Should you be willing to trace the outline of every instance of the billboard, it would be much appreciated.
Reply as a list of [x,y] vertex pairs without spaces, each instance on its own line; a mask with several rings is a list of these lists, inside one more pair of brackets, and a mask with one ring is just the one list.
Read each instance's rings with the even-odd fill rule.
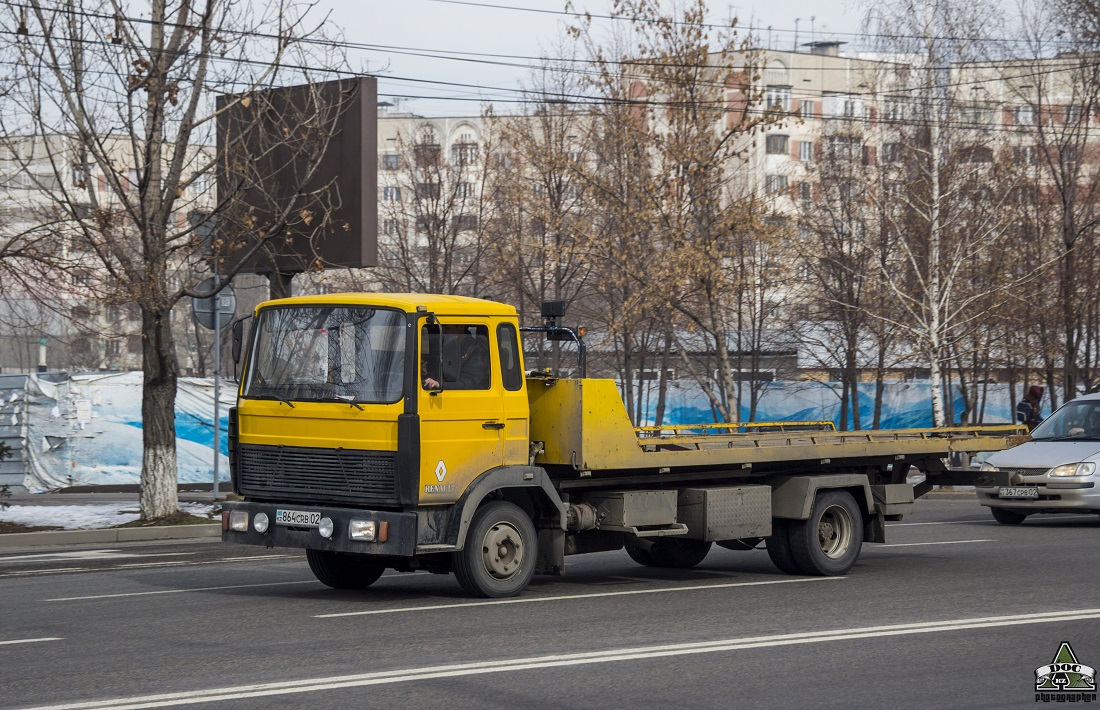
[[217,182],[218,203],[214,249],[227,269],[242,264],[242,272],[292,274],[318,268],[375,266],[377,262],[377,91],[375,77],[359,78],[226,95],[218,97]]

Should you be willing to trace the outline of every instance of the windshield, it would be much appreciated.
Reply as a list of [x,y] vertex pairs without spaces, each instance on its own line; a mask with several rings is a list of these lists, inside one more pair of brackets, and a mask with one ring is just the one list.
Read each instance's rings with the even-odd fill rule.
[[1032,433],[1032,439],[1091,439],[1100,440],[1100,399],[1072,401],[1062,406],[1036,427]]
[[404,373],[405,351],[405,317],[401,311],[355,307],[318,307],[267,308],[259,314],[256,339],[243,392],[243,397],[303,401],[342,401],[365,403],[393,403],[401,398]]

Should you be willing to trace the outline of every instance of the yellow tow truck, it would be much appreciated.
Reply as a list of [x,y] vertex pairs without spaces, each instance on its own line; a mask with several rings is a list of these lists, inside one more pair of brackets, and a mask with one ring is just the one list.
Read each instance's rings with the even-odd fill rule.
[[[885,521],[898,519],[934,484],[980,484],[981,473],[951,470],[944,462],[952,452],[994,451],[1017,444],[1026,431],[1015,425],[839,432],[828,422],[710,424],[697,426],[633,427],[613,379],[586,378],[583,340],[575,330],[558,326],[553,308],[542,331],[549,339],[577,341],[580,377],[558,377],[546,372],[525,373],[521,332],[515,307],[491,301],[448,295],[351,293],[272,300],[259,305],[246,345],[238,328],[234,356],[244,360],[237,405],[230,413],[229,443],[233,490],[242,500],[224,507],[222,540],[233,543],[305,549],[310,568],[321,582],[333,588],[366,588],[388,568],[453,573],[468,594],[489,597],[518,596],[535,574],[564,574],[566,555],[622,549],[643,566],[688,568],[701,562],[714,544],[733,550],[752,550],[763,544],[776,567],[788,574],[843,575],[856,563],[863,542],[885,542]],[[906,482],[912,467],[926,475],[919,485]]]

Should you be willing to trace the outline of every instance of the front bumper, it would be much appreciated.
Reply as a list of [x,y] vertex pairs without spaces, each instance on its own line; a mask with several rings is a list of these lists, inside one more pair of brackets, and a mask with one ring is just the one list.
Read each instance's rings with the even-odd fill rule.
[[[222,541],[227,542],[274,547],[302,548],[392,557],[412,557],[415,551],[417,536],[417,518],[416,513],[391,512],[321,506],[308,504],[239,502],[225,505],[222,514]],[[333,532],[330,538],[321,537],[317,527],[293,526],[275,524],[278,509],[313,512],[333,520]],[[378,538],[375,542],[352,540],[348,534],[350,520],[372,520],[377,522]],[[248,513],[248,530],[242,532],[229,529],[230,511],[244,511]],[[266,513],[271,523],[264,533],[256,532],[252,524],[258,512]]]
[[1039,479],[1025,481],[1014,488],[1038,488],[1038,498],[1003,498],[999,496],[1000,487],[976,487],[978,502],[983,506],[1003,508],[1025,513],[1077,513],[1100,512],[1100,490],[1094,480],[1058,480],[1045,477]]

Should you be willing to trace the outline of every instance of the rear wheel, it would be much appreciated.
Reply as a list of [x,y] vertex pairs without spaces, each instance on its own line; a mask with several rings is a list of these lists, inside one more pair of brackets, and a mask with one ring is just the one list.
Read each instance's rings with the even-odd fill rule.
[[627,543],[626,550],[629,556],[636,562],[644,566],[687,569],[698,565],[708,554],[712,545],[710,541],[676,538],[658,538],[648,550]]
[[799,575],[803,573],[792,553],[788,534],[792,521],[784,519],[774,518],[772,522],[772,534],[766,539],[765,544],[769,557],[778,569],[786,574]]
[[995,520],[1001,524],[1014,525],[1022,523],[1026,519],[1027,514],[1017,512],[1003,508],[991,507],[991,512]]
[[493,501],[482,506],[475,514],[468,532],[463,550],[454,553],[453,564],[455,575],[465,591],[474,596],[495,598],[519,595],[531,580],[535,568],[537,552],[537,537],[535,528],[529,516],[520,507],[505,501]]
[[386,568],[384,564],[368,556],[338,552],[307,549],[307,560],[311,570],[319,581],[328,586],[337,589],[360,589],[369,587],[382,575]]
[[805,574],[824,576],[843,575],[853,566],[858,557],[863,539],[863,518],[860,510],[851,494],[845,491],[820,492],[816,497],[809,519],[802,521],[792,521],[789,530],[790,549],[794,561]]

